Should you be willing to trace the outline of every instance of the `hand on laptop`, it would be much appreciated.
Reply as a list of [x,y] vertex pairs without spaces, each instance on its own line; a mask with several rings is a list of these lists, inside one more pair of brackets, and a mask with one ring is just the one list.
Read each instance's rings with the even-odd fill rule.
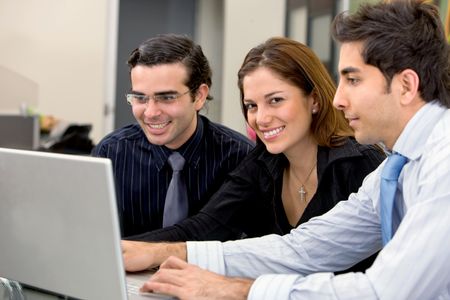
[[175,296],[182,300],[185,299],[246,299],[253,280],[240,278],[233,278],[227,277],[202,269],[197,266],[188,263],[176,257],[169,257],[166,261],[161,264],[160,268],[143,286],[140,292],[153,292]]
[[185,243],[156,243],[122,240],[121,244],[122,248],[122,253],[124,261],[125,270],[129,272],[133,272],[145,270],[159,266],[160,264],[170,256],[175,256],[186,261],[186,247]]

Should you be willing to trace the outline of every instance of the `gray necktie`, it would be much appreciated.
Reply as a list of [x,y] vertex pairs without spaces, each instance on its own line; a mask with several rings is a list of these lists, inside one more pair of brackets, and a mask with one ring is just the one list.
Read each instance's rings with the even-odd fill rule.
[[181,172],[185,163],[185,160],[178,152],[174,152],[169,156],[168,161],[173,170],[173,174],[167,192],[165,200],[164,212],[163,219],[163,227],[170,226],[182,220],[188,216],[188,202],[187,191],[186,186],[183,180]]

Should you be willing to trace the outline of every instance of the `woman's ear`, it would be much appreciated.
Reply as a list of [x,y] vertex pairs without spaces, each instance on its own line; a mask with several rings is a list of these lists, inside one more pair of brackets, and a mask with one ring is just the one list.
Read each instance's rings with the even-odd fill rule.
[[313,91],[310,96],[311,98],[312,96],[312,106],[311,110],[312,114],[316,114],[319,110],[320,109],[320,105],[318,99],[318,97],[315,91]]

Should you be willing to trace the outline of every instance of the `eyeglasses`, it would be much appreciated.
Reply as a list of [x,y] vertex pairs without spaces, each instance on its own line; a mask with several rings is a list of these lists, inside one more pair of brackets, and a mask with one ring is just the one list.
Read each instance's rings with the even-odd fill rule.
[[127,103],[131,105],[139,105],[139,106],[143,105],[147,105],[150,100],[152,99],[156,102],[165,103],[169,103],[185,95],[190,92],[192,91],[190,90],[187,91],[183,93],[173,92],[171,92],[152,95],[137,94],[133,93],[129,93],[125,95],[126,97]]

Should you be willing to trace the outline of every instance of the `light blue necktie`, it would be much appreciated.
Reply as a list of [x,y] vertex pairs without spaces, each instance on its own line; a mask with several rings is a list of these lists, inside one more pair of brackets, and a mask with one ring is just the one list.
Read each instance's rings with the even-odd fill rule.
[[169,164],[172,168],[173,172],[172,178],[169,184],[165,200],[164,212],[163,217],[163,227],[171,226],[171,225],[175,224],[184,219],[188,216],[188,202],[187,191],[185,183],[183,180],[181,172],[185,164],[185,160],[182,155],[177,152],[173,152],[168,159]]
[[383,246],[389,242],[393,235],[393,229],[392,222],[393,212],[395,204],[395,196],[397,188],[398,178],[401,171],[404,165],[407,161],[407,158],[397,153],[393,153],[393,154],[389,156],[387,161],[382,171],[381,176],[381,180],[380,187],[381,185],[380,198],[380,207],[381,222],[382,238]]

